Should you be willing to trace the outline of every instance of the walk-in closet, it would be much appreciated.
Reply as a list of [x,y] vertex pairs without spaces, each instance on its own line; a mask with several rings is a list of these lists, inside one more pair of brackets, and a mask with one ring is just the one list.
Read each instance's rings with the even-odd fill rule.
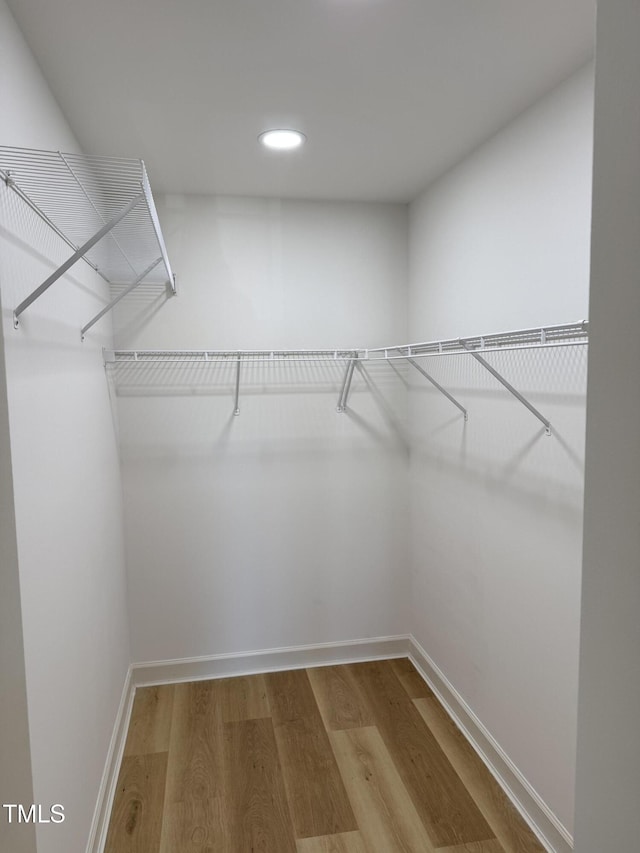
[[219,0],[215,2],[0,0],[0,850],[15,853],[592,853],[634,850],[639,836],[640,678],[638,487],[640,267],[640,8],[634,2],[465,0]]

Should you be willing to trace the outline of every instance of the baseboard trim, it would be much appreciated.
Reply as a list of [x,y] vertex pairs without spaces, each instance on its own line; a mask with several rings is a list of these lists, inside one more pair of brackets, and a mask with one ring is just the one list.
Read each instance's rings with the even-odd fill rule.
[[182,659],[141,662],[130,665],[125,681],[112,735],[86,853],[103,853],[106,836],[136,688],[161,684],[256,674],[284,670],[405,657],[409,657],[517,809],[550,853],[573,853],[573,841],[570,834],[533,788],[427,653],[410,634],[311,645],[295,646]]
[[130,666],[127,672],[105,763],[87,846],[87,853],[101,853],[105,847],[108,822],[115,794],[117,779],[123,753],[132,709],[135,690],[132,677],[132,667]]
[[289,647],[201,657],[137,663],[130,666],[126,677],[110,743],[87,847],[87,853],[102,853],[105,845],[109,819],[115,794],[118,774],[122,759],[136,688],[145,686],[262,673],[281,670],[381,659],[405,657],[409,654],[409,634],[321,644]]
[[412,636],[409,643],[409,657],[468,740],[524,819],[550,853],[573,853],[573,840],[571,835],[533,788],[439,668]]
[[295,646],[191,658],[136,663],[131,666],[134,687],[244,675],[249,675],[276,671],[399,657],[405,657],[409,654],[410,640],[409,634],[383,637],[369,638],[311,645]]

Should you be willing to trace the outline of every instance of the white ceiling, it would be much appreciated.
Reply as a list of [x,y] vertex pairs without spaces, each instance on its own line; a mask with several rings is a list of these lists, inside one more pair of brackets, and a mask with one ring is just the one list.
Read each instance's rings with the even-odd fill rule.
[[[180,0],[7,0],[85,152],[144,158],[155,191],[406,201],[592,56],[595,10],[592,0]],[[282,126],[299,127],[309,138],[302,151],[286,155],[261,150],[255,138],[265,128]]]

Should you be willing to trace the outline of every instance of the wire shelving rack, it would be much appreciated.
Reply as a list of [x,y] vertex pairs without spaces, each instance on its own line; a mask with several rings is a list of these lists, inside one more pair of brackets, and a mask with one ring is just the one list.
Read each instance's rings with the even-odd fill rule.
[[0,146],[0,177],[72,250],[71,256],[14,309],[14,326],[18,328],[20,315],[70,268],[82,259],[109,284],[111,301],[82,327],[82,338],[91,327],[129,293],[139,288],[156,297],[160,291],[174,296],[176,287],[145,166],[142,160],[91,156],[53,151]]
[[491,353],[557,347],[586,345],[588,341],[588,321],[540,327],[476,336],[377,348],[359,348],[300,350],[104,350],[105,366],[114,371],[116,383],[130,370],[168,366],[177,367],[199,365],[204,366],[222,363],[235,365],[235,397],[234,414],[239,414],[239,397],[242,366],[253,364],[293,364],[301,362],[331,362],[343,364],[344,372],[336,410],[340,413],[346,410],[354,372],[370,364],[399,361],[410,364],[453,404],[460,410],[466,422],[468,418],[468,410],[427,371],[421,361],[428,358],[456,355],[470,356],[480,363],[488,372],[544,425],[547,435],[551,434],[551,422],[485,358]]

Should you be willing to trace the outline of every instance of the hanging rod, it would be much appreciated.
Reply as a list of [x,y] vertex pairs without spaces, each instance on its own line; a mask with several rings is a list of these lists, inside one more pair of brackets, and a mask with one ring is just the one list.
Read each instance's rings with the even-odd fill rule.
[[14,309],[14,326],[18,328],[20,315],[80,259],[86,262],[110,284],[112,300],[82,328],[81,337],[124,296],[141,286],[149,291],[160,286],[175,296],[176,287],[145,166],[142,160],[100,157],[41,150],[0,146],[0,179],[73,250],[73,254]]

